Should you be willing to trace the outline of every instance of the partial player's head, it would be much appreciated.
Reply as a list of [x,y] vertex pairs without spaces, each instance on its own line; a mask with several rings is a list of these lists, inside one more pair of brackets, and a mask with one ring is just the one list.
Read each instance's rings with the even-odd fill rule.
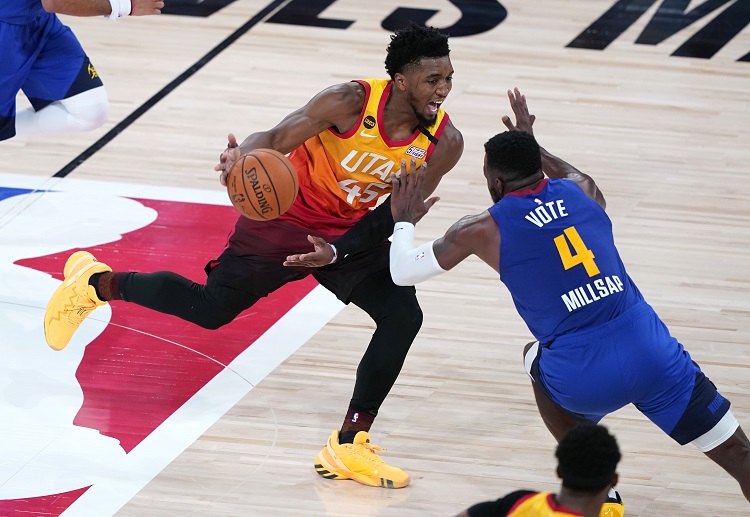
[[423,27],[412,23],[406,28],[397,30],[391,37],[385,61],[386,70],[394,82],[395,87],[406,94],[406,98],[420,123],[427,128],[436,121],[438,109],[452,88],[453,70],[449,56],[448,36],[431,27]]
[[520,131],[507,131],[494,136],[485,143],[484,173],[493,202],[499,201],[504,195],[513,190],[515,186],[523,185],[526,180],[530,181],[538,177],[539,179],[543,178],[540,147],[533,136],[528,133]]
[[597,494],[614,486],[617,482],[616,466],[622,457],[616,439],[602,425],[582,424],[568,432],[560,442],[556,450],[556,456],[558,460],[557,474],[562,480],[562,486],[567,489],[578,492]]

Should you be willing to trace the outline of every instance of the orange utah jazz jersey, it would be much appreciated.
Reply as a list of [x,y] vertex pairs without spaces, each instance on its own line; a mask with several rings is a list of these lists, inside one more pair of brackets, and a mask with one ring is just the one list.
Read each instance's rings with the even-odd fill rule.
[[530,494],[518,500],[518,501],[507,514],[507,517],[580,517],[582,514],[564,508],[558,505],[555,500],[553,494],[542,492]]
[[440,107],[434,125],[427,129],[419,128],[408,139],[397,141],[390,140],[384,131],[382,122],[384,108],[394,83],[389,79],[366,79],[356,81],[366,89],[366,100],[357,124],[345,134],[338,133],[333,127],[309,139],[291,154],[290,158],[297,170],[299,178],[299,194],[292,208],[279,218],[311,230],[341,233],[351,226],[370,209],[375,207],[380,197],[391,192],[390,177],[400,170],[400,160],[417,158],[417,167],[430,157],[449,118]]

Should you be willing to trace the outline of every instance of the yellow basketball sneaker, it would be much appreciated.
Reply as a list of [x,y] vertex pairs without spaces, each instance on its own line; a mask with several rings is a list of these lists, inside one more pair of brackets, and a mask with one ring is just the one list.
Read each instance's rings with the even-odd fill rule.
[[351,479],[366,485],[387,488],[402,488],[407,486],[410,481],[408,474],[398,468],[388,465],[375,453],[384,449],[370,443],[369,434],[363,430],[356,434],[353,444],[339,444],[339,431],[334,431],[330,437],[327,444],[318,455],[315,460],[315,468],[318,474],[328,479]]
[[94,273],[111,272],[111,268],[95,259],[91,253],[84,251],[78,251],[69,257],[64,267],[64,279],[61,285],[56,289],[47,305],[44,322],[44,330],[47,343],[50,347],[58,351],[64,349],[84,319],[98,306],[106,304],[106,302],[99,299],[93,286],[87,285],[90,278]]

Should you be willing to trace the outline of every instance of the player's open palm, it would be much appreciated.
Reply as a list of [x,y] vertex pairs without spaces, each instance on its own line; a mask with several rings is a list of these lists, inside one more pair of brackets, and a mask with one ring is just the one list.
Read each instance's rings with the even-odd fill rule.
[[417,168],[413,159],[410,173],[406,173],[406,161],[402,160],[400,174],[392,177],[393,191],[391,195],[391,210],[394,220],[415,223],[419,221],[440,198],[432,197],[426,200],[424,198],[424,184],[427,171],[426,162]]
[[160,14],[165,5],[164,1],[160,0],[131,0],[132,4],[132,8],[131,15],[134,16],[153,15]]
[[508,90],[508,95],[511,107],[516,118],[515,125],[508,116],[502,116],[502,123],[511,131],[523,131],[533,135],[533,131],[532,127],[535,120],[535,116],[530,114],[528,108],[525,96],[521,94],[517,87],[513,90]]
[[289,255],[284,263],[285,266],[318,267],[324,266],[332,263],[335,257],[333,249],[323,238],[309,235],[307,240],[314,246],[314,251],[309,253]]

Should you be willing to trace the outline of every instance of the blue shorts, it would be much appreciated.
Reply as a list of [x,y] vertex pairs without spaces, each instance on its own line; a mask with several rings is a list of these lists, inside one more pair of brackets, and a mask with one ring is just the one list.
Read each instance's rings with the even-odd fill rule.
[[72,31],[61,22],[56,15],[44,12],[29,23],[20,25],[0,21],[0,46],[3,50],[0,62],[0,141],[15,136],[16,96],[21,89],[28,98],[36,111],[53,102],[64,99],[102,85],[101,81]]
[[548,344],[540,345],[530,369],[531,376],[553,401],[578,418],[597,422],[607,414],[632,403],[647,417],[680,444],[689,443],[711,430],[729,410],[730,402],[722,397],[679,342],[671,336],[666,326],[648,304],[642,302],[613,320],[596,328],[563,336]]

